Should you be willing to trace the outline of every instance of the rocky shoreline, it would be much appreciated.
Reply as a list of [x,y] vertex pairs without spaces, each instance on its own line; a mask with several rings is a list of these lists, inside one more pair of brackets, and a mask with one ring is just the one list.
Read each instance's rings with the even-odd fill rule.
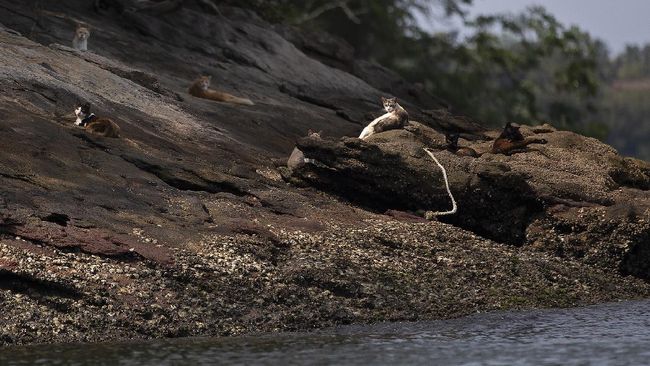
[[122,261],[79,253],[69,253],[19,240],[3,240],[0,245],[2,259],[2,343],[9,344],[64,342],[93,342],[124,339],[222,335],[315,329],[342,324],[447,318],[495,310],[577,306],[619,300],[649,297],[650,286],[642,280],[617,275],[577,262],[491,242],[443,223],[408,223],[377,217],[364,220],[365,227],[345,225],[332,221],[324,232],[313,233],[280,231],[274,243],[252,235],[210,236],[191,244],[191,250],[173,250],[173,265],[159,265],[144,261]]
[[[444,132],[461,132],[462,144],[486,153],[497,133],[439,108],[436,101],[378,65],[352,59],[339,40],[296,34],[293,29],[273,27],[242,9],[224,8],[219,16],[188,8],[171,15],[131,14],[128,21],[116,13],[96,14],[87,2],[73,0],[48,4],[48,9],[34,10],[30,2],[0,1],[0,170],[0,345],[239,334],[314,329],[340,324],[448,318],[492,310],[574,306],[650,297],[650,163],[619,156],[614,149],[595,140],[548,126],[523,126],[525,136],[542,135],[549,144],[510,156],[485,153],[480,158],[461,157],[444,150]],[[378,134],[363,142],[353,137],[377,114],[379,96],[395,93],[414,119],[408,128]],[[99,139],[74,126],[73,104],[79,99],[90,101],[96,113],[113,117],[122,129],[123,139]],[[256,105],[243,107],[192,98],[185,89],[199,73],[213,74],[213,87],[252,99]],[[445,209],[450,205],[438,170],[421,148],[431,147],[448,171],[452,190],[459,203],[459,214],[430,222],[421,217],[424,211]],[[72,34],[69,19],[82,19],[94,26],[87,54],[66,47]],[[307,157],[320,161],[290,172],[283,165],[296,144]],[[310,128],[324,131],[322,139],[302,138]]]

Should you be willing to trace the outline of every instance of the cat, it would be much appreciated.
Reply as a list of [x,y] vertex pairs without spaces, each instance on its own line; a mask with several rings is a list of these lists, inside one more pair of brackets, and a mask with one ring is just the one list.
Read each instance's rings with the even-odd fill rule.
[[466,156],[475,157],[475,158],[480,156],[474,149],[467,147],[459,147],[458,145],[459,133],[449,133],[445,135],[447,144],[446,149],[451,152],[459,156]]
[[365,127],[359,136],[359,139],[366,139],[373,134],[389,130],[403,128],[408,122],[409,116],[406,110],[398,104],[396,98],[386,98],[382,97],[381,100],[386,113],[372,121],[369,125]]
[[87,46],[88,40],[90,36],[90,32],[89,28],[81,25],[78,25],[75,31],[74,37],[72,41],[72,45],[74,49],[81,51],[87,51]]
[[90,112],[90,103],[78,103],[75,109],[75,114],[77,118],[75,125],[83,127],[90,133],[105,137],[116,138],[120,137],[120,129],[118,125],[111,120],[106,118],[99,118],[95,116],[95,114]]
[[531,144],[546,144],[548,140],[536,138],[524,138],[519,130],[520,126],[509,122],[505,125],[504,129],[498,138],[494,142],[491,151],[494,154],[499,154],[510,155],[514,153],[525,151],[525,147]]
[[210,89],[211,76],[201,76],[193,82],[188,90],[189,94],[199,98],[208,99],[223,102],[246,105],[255,105],[250,99],[237,97],[226,93]]

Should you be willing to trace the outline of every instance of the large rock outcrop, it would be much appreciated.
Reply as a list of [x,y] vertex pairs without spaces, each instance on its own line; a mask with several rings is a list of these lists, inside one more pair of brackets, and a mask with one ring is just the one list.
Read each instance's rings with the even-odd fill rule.
[[534,145],[525,152],[509,156],[489,153],[491,142],[464,142],[483,154],[478,158],[458,156],[443,149],[444,135],[418,123],[412,123],[407,129],[390,131],[372,136],[365,142],[354,139],[333,140],[306,138],[297,143],[307,158],[317,160],[319,164],[307,164],[291,173],[291,179],[334,193],[369,209],[384,212],[388,210],[428,210],[441,211],[450,205],[444,187],[441,174],[424,153],[423,147],[437,147],[439,158],[449,171],[449,180],[459,205],[458,214],[440,219],[499,242],[546,250],[562,257],[579,259],[587,263],[643,278],[650,278],[648,251],[650,247],[650,164],[636,159],[621,157],[610,147],[596,140],[565,131],[557,131],[549,126],[523,127],[524,135],[536,135],[549,141],[547,145]]
[[[0,0],[0,305],[0,343],[87,341],[304,329],[354,322],[440,318],[487,310],[539,306],[567,306],[648,296],[647,163],[623,158],[605,144],[573,134],[540,129],[550,143],[536,151],[508,156],[486,154],[477,159],[458,157],[442,150],[436,153],[447,168],[460,208],[458,215],[427,223],[417,213],[448,208],[437,167],[423,154],[422,147],[442,148],[443,131],[459,131],[479,150],[485,151],[494,135],[470,119],[448,114],[436,101],[379,66],[358,60],[328,65],[305,53],[252,13],[223,7],[217,15],[188,7],[167,15],[95,13],[87,0],[49,2]],[[395,85],[415,123],[407,129],[379,134],[365,143],[352,138],[379,112],[378,98]],[[90,102],[96,114],[113,118],[122,128],[123,139],[100,139],[74,126],[73,108],[78,99]],[[251,98],[256,106],[237,106],[197,99],[185,93],[190,82],[200,73],[213,75],[213,88]],[[288,157],[298,139],[298,147],[322,164],[287,172],[276,163]],[[89,23],[93,31],[86,54],[68,48],[76,20]],[[323,140],[299,139],[308,129],[323,130]],[[325,38],[322,54],[332,53]]]

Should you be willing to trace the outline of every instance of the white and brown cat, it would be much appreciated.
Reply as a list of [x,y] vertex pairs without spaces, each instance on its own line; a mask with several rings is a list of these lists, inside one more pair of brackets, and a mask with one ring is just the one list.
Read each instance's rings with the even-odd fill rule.
[[77,118],[74,125],[84,127],[87,132],[104,137],[116,138],[120,137],[120,127],[113,121],[107,118],[98,118],[95,114],[90,112],[90,103],[78,103],[75,109],[75,114]]
[[389,130],[402,128],[409,122],[409,116],[406,110],[397,102],[396,98],[386,98],[382,97],[381,99],[384,109],[387,113],[375,119],[367,126],[363,129],[358,139],[366,139],[370,136],[377,133]]
[[90,30],[88,27],[78,24],[73,38],[72,43],[73,48],[82,51],[87,51],[88,40],[90,36]]
[[226,93],[210,89],[211,76],[201,76],[192,83],[188,91],[192,95],[199,98],[208,99],[223,102],[246,105],[255,105],[250,99],[237,97]]

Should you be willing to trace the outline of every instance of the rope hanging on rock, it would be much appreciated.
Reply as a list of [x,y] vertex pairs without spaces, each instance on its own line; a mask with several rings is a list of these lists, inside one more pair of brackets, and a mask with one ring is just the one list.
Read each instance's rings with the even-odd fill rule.
[[444,179],[447,192],[451,200],[452,204],[452,209],[449,211],[439,212],[427,211],[425,214],[425,219],[430,220],[437,216],[441,216],[446,215],[455,214],[457,210],[457,204],[451,192],[446,171],[445,169],[438,160],[433,154],[429,148],[424,148],[424,150],[434,161],[440,168],[443,174]]

